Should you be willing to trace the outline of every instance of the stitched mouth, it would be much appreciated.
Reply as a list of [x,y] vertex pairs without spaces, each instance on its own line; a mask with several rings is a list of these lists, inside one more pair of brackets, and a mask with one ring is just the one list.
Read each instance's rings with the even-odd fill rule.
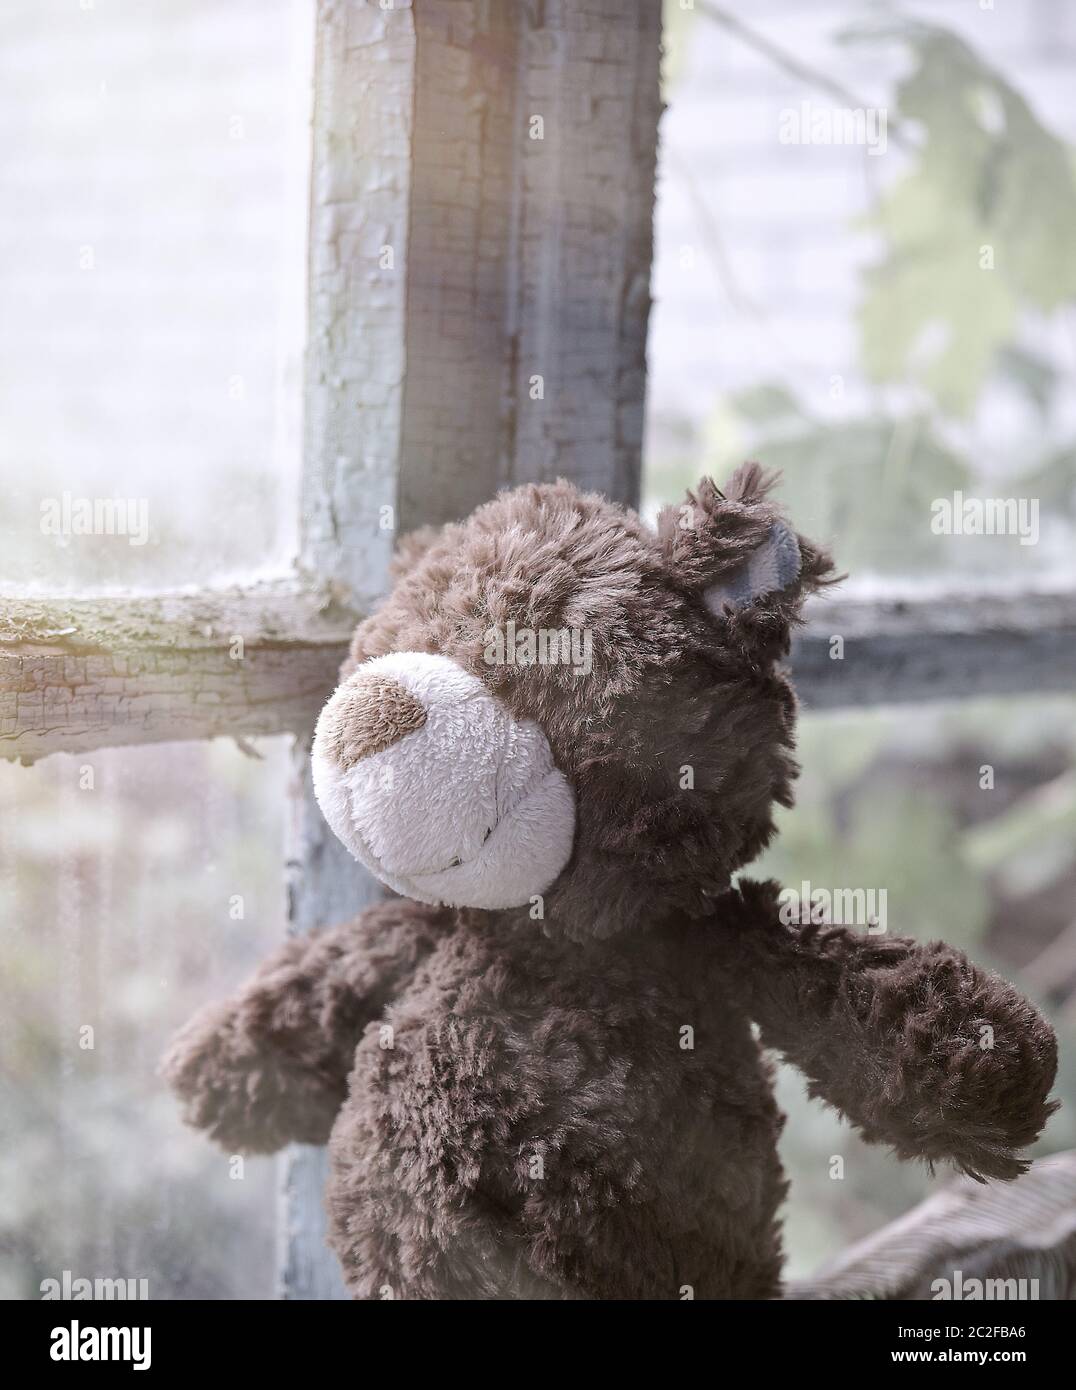
[[[543,892],[568,860],[574,828],[574,803],[566,780],[555,767],[512,792],[512,809],[494,817],[487,808],[487,830],[468,857],[459,856],[433,869],[393,865],[374,852],[353,797],[330,802],[336,816],[330,822],[346,846],[372,873],[400,893],[424,901],[496,909],[521,905],[535,892]],[[536,827],[561,826],[569,840],[546,828],[536,832]],[[534,797],[542,797],[541,806],[526,807]],[[544,819],[551,807],[551,819]]]
[[499,817],[485,834],[482,844],[476,854],[465,860],[458,858],[442,869],[431,871],[403,870],[400,876],[416,886],[421,887],[435,882],[440,875],[462,868],[471,868],[480,864],[490,845],[490,841],[498,831],[505,831],[510,835],[518,831],[512,823],[515,813],[532,797],[538,795],[549,779],[560,776],[556,769],[551,769],[533,780],[514,797],[511,808]]
[[352,814],[351,831],[369,857],[375,872],[383,872],[410,881],[433,879],[451,871],[473,865],[479,860],[491,837],[504,820],[504,816],[493,822],[487,829],[477,850],[468,858],[456,854],[449,863],[430,867],[423,865],[393,863],[392,858],[376,854],[370,845],[368,839],[360,830],[357,818]]
[[[416,885],[438,879],[442,875],[480,864],[491,839],[501,827],[510,822],[521,806],[536,793],[556,770],[535,766],[528,769],[530,774],[524,784],[515,788],[507,797],[499,784],[495,791],[496,811],[487,813],[496,816],[485,832],[478,848],[467,857],[456,855],[450,862],[434,867],[410,864],[400,864],[373,854],[364,836],[359,836],[377,868]],[[358,828],[353,815],[353,824],[357,835]]]
[[[425,871],[419,876],[424,876],[428,873],[435,874],[443,873],[462,866],[474,860],[466,861],[457,856],[447,865],[440,869],[429,871]],[[496,826],[491,826],[485,831],[482,841],[482,846],[484,846],[492,834]]]

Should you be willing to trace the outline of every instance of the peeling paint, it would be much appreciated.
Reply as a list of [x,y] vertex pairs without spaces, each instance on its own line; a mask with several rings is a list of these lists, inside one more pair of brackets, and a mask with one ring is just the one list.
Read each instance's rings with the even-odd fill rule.
[[[332,687],[357,616],[329,603],[325,591],[291,582],[208,594],[89,599],[8,601],[0,620],[0,757],[34,760],[55,751],[74,751],[182,737],[203,738],[225,734],[249,737],[309,729]],[[243,636],[243,659],[232,659],[234,636]]]

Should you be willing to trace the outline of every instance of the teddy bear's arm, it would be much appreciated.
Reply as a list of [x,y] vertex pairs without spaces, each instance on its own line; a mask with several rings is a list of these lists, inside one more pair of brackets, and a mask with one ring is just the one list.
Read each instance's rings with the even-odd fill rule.
[[272,1152],[291,1141],[324,1144],[346,1093],[346,1084],[361,1031],[407,984],[446,928],[445,910],[396,899],[374,906],[348,924],[289,939],[233,997],[200,1011],[173,1039],[161,1065],[162,1073],[182,1102],[185,1121],[203,1130],[229,1151]]
[[950,1161],[975,1178],[1013,1178],[1029,1165],[1017,1152],[1033,1142],[1058,1104],[1047,1100],[1056,1072],[1056,1042],[1050,1025],[1011,984],[976,966],[951,946],[826,927],[781,924],[777,884],[742,881],[730,896],[728,920],[719,927],[723,970],[759,1027],[765,1044],[778,1050],[807,1076],[810,1094],[836,1106],[870,1142],[887,1143],[900,1157]]

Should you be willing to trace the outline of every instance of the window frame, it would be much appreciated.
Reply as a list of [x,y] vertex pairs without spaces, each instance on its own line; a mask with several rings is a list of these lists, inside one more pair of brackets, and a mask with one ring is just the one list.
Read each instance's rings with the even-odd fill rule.
[[[659,97],[660,4],[605,0],[601,15],[559,0],[538,8],[489,6],[484,0],[398,0],[395,5],[317,0],[300,554],[293,573],[250,586],[95,598],[6,598],[0,608],[0,756],[29,763],[53,753],[180,739],[295,737],[292,845],[288,857],[290,930],[305,931],[353,915],[382,891],[339,845],[319,815],[311,792],[307,751],[314,720],[335,679],[354,626],[384,592],[395,533],[460,516],[502,485],[563,475],[627,503],[637,501],[641,459],[652,213]],[[819,708],[1076,689],[1076,591],[996,595],[938,592],[900,599],[817,599],[793,650],[792,669],[806,707]],[[324,1151],[292,1148],[281,1162],[280,1291],[287,1298],[344,1298],[336,1263],[324,1245]],[[619,235],[609,238],[606,209],[578,197],[580,188],[597,177],[619,191]],[[544,114],[543,139],[528,134],[531,112]],[[452,168],[447,129],[468,163]]]

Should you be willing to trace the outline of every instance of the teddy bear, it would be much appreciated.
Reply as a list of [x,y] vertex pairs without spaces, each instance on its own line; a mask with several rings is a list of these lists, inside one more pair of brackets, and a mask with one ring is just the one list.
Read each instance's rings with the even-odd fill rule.
[[774,836],[774,805],[792,805],[796,700],[783,661],[806,597],[835,579],[829,554],[795,531],[774,500],[773,480],[750,463],[721,490],[708,479],[650,527],[633,512],[563,481],[504,491],[461,523],[415,533],[400,544],[388,598],[357,627],[338,687],[320,714],[311,751],[315,790],[324,816],[345,847],[395,894],[342,925],[289,939],[237,995],[198,1014],[173,1041],[162,1067],[189,1120],[230,1152],[269,1153],[293,1141],[329,1145],[328,1236],[354,1298],[763,1299],[781,1296],[781,1170],[771,1053],[801,1069],[812,1094],[901,1158],[945,1162],[981,1180],[1014,1178],[1050,1113],[1057,1046],[1048,1024],[1013,987],[947,945],[787,919],[777,885],[740,876]]

